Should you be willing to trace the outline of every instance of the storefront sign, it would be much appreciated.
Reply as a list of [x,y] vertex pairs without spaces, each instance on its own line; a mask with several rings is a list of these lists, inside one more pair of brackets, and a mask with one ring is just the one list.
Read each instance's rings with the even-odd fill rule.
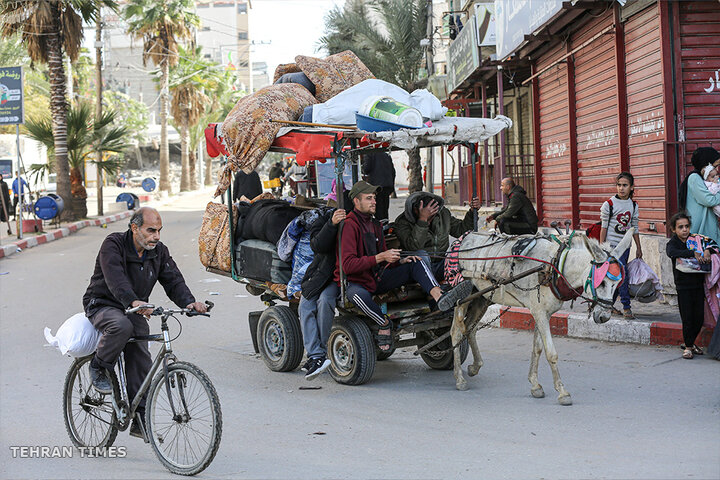
[[24,123],[23,96],[23,76],[22,67],[0,67],[0,125],[7,125],[20,124]]
[[494,3],[478,3],[474,5],[475,11],[477,30],[477,41],[479,46],[496,46],[496,25],[495,8]]
[[480,54],[477,42],[477,26],[474,15],[459,33],[456,38],[450,45],[448,49],[448,90],[452,91],[473,73],[480,66]]
[[531,34],[536,31],[558,12],[562,9],[563,0],[495,0],[497,58],[502,61],[519,46],[523,43],[525,35]]

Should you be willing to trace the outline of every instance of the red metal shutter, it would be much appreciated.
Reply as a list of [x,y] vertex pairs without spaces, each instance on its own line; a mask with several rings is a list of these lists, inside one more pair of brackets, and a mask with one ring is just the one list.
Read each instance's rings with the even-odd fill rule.
[[[576,98],[575,107],[577,126],[579,213],[581,223],[586,226],[599,220],[599,211],[602,203],[615,192],[614,178],[620,171],[620,155],[618,135],[617,100],[617,88],[615,64],[614,38],[611,33],[600,37],[574,55],[575,63],[575,86]],[[605,29],[613,23],[613,12],[611,8],[606,13],[586,25],[571,39],[571,48],[576,48]]]
[[695,148],[713,143],[716,149],[720,140],[720,2],[696,1],[694,2],[678,2],[680,7],[680,29],[682,56],[682,77],[684,112],[684,131],[688,149],[686,154],[690,155]]
[[629,142],[629,155],[631,172],[635,178],[635,199],[639,204],[641,218],[640,229],[646,231],[650,222],[654,223],[658,233],[665,234],[666,202],[665,196],[664,153],[665,130],[667,122],[664,116],[663,89],[663,77],[661,53],[660,20],[657,3],[629,18],[625,24],[625,39]]
[[[540,222],[548,225],[552,220],[572,219],[572,202],[576,199],[569,199],[571,190],[570,167],[570,150],[568,110],[567,69],[566,63],[560,63],[538,77],[538,89],[540,137],[540,156],[538,168],[540,172],[543,208]],[[556,47],[538,59],[536,65],[536,71],[539,71],[566,53],[565,47],[561,42]]]

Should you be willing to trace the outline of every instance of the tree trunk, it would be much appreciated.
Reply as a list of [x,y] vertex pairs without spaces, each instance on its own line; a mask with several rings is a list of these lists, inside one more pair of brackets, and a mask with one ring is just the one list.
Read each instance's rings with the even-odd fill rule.
[[213,186],[212,171],[212,159],[206,152],[204,148],[201,150],[202,154],[205,161],[205,177],[204,184],[207,186]]
[[160,171],[159,188],[161,192],[171,193],[172,190],[169,176],[169,149],[167,128],[168,120],[168,116],[169,100],[168,95],[169,63],[165,58],[161,63],[162,76],[160,98],[160,122],[161,128],[160,151],[159,159],[160,167]]
[[423,190],[423,184],[421,162],[419,148],[414,148],[407,151],[408,159],[408,167],[409,193],[412,193]]
[[181,177],[180,192],[190,191],[190,181],[189,148],[189,129],[187,123],[187,117],[185,114],[181,121]]
[[[57,193],[70,208],[63,209],[62,220],[72,220],[76,217],[72,207],[73,203],[71,193],[67,143],[67,104],[65,96],[66,83],[60,39],[58,33],[48,35],[47,43],[48,53],[48,73],[51,93],[50,106],[54,144],[57,179]],[[54,5],[55,13],[55,19],[59,18],[59,13]],[[56,32],[60,30],[56,27]]]
[[190,183],[190,190],[198,190],[197,165],[197,157],[195,152],[192,148],[189,151],[189,161]]
[[138,169],[142,170],[144,168],[144,164],[142,156],[142,152],[139,143],[135,146],[135,150],[137,162]]
[[[99,120],[102,115],[102,94],[103,90],[102,79],[102,48],[97,46],[102,40],[102,9],[100,9],[96,23],[96,104],[95,121]],[[102,156],[102,152],[98,151],[97,154],[97,211],[99,216],[104,215],[103,194],[103,169],[101,168]]]

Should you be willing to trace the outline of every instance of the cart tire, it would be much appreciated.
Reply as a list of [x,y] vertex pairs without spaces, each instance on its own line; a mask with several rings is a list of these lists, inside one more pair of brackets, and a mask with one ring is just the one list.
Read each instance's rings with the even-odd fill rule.
[[334,380],[339,383],[349,385],[361,385],[370,380],[374,372],[376,361],[375,347],[370,329],[364,321],[355,317],[339,317],[332,326],[328,342],[328,356],[331,360],[330,373]]
[[277,305],[268,308],[261,314],[257,327],[257,336],[259,352],[263,360],[270,370],[278,372],[283,372],[295,370],[301,362],[304,349],[302,335],[298,317],[288,306]]
[[389,358],[395,353],[396,350],[397,349],[393,348],[387,351],[380,350],[380,349],[376,347],[375,349],[376,353],[376,360],[379,361],[383,361]]
[[[454,352],[453,350],[440,353],[431,351],[434,349],[420,354],[424,362],[431,368],[437,370],[451,370],[454,366]],[[469,345],[467,339],[464,339],[457,350],[460,352],[461,358],[461,363],[464,363],[467,358],[469,350]],[[439,350],[444,350],[450,347],[450,339],[447,340],[440,343],[436,348]]]

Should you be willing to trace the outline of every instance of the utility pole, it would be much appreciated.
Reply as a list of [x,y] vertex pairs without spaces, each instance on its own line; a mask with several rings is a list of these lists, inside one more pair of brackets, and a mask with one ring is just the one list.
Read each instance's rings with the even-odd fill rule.
[[[429,81],[434,72],[433,45],[433,36],[434,32],[433,21],[433,0],[426,0],[427,16],[426,36],[429,42],[429,43],[426,49],[426,65],[428,80]],[[429,148],[427,155],[427,189],[432,193],[434,193],[434,148]]]
[[[102,72],[102,9],[100,9],[96,23],[96,35],[95,39],[96,59],[96,103],[95,122],[99,121],[102,115],[102,101],[103,95]],[[97,157],[96,169],[97,173],[97,209],[99,217],[104,214],[103,185],[103,172],[101,162],[103,161],[102,152],[98,149],[96,153]]]

